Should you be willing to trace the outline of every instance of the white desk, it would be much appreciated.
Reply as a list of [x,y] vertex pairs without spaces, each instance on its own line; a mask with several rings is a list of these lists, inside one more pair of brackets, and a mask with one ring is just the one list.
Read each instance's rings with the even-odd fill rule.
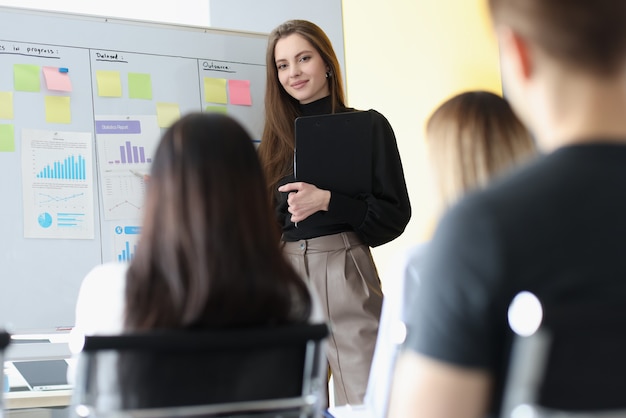
[[67,406],[71,403],[72,390],[61,390],[57,391],[29,391],[5,393],[5,408],[9,410],[15,409],[59,407]]
[[[17,335],[18,342],[11,342],[5,353],[5,373],[9,376],[9,388],[28,388],[26,381],[12,363],[18,361],[30,361],[56,359],[67,359],[71,357],[68,344],[69,333],[43,334]],[[61,407],[69,405],[71,400],[72,392],[71,388],[61,390],[37,391],[26,390],[11,391],[4,394],[5,404],[5,409],[10,410],[15,409]],[[45,340],[50,342],[41,342]]]

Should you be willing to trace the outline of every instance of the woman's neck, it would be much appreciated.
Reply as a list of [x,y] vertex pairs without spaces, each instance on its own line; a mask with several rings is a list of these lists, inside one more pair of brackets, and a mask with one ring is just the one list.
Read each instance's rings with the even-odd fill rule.
[[310,103],[298,105],[303,116],[311,116],[315,115],[328,114],[332,112],[332,102],[330,95],[323,98],[317,100]]

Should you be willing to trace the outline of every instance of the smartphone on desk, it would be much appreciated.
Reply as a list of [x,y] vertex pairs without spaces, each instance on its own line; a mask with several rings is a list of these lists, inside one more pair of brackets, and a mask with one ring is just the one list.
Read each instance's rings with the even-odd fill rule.
[[67,376],[68,364],[66,360],[59,359],[53,360],[17,361],[13,363],[18,372],[22,375],[29,389],[33,391],[41,391],[64,390],[73,388],[67,381]]

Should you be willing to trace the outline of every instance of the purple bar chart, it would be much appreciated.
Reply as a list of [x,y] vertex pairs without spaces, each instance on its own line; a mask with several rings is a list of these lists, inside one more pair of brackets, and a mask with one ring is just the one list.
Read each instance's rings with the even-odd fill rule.
[[126,141],[125,144],[119,147],[119,159],[111,160],[108,161],[109,164],[143,164],[152,162],[152,158],[146,158],[145,148],[142,146],[133,145],[131,141]]

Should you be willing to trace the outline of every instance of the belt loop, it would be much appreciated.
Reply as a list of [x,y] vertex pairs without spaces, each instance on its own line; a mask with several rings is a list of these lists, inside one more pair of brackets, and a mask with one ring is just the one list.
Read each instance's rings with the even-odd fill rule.
[[343,240],[346,251],[351,249],[351,244],[349,239],[346,233],[344,232],[343,232],[340,234]]

